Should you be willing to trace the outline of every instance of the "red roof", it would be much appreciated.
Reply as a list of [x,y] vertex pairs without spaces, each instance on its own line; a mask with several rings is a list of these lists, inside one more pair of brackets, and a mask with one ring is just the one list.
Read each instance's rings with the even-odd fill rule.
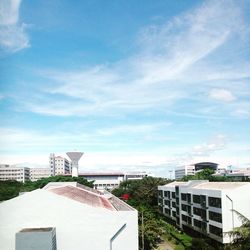
[[49,191],[68,198],[94,207],[100,207],[105,208],[111,210],[116,210],[112,205],[107,198],[102,195],[80,188],[82,187],[65,186],[61,186],[63,187],[58,187],[51,189],[47,190]]

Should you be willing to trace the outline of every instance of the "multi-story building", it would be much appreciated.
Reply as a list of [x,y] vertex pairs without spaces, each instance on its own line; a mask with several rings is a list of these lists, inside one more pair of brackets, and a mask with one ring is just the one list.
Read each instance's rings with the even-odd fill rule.
[[5,164],[1,164],[0,167],[0,180],[14,180],[22,182],[29,180],[30,170],[29,168],[25,167],[13,166]]
[[195,175],[197,172],[207,168],[213,169],[213,170],[217,171],[218,165],[218,164],[210,162],[201,162],[199,163],[188,165],[177,167],[175,170],[175,179],[178,180],[182,179],[184,176],[191,175]]
[[55,156],[55,154],[51,153],[49,159],[49,164],[52,176],[56,175],[60,175],[69,174],[71,173],[71,164],[67,159],[60,156]]
[[173,182],[163,186],[159,186],[158,189],[159,194],[158,205],[160,206],[162,213],[179,227],[184,230],[192,230],[222,243],[228,243],[232,240],[227,233],[234,229],[236,227],[241,226],[242,222],[234,211],[235,210],[239,212],[248,218],[250,218],[250,211],[249,207],[250,201],[250,182],[209,182],[204,180],[203,181]]
[[30,168],[30,180],[32,181],[36,181],[40,179],[50,177],[51,175],[51,169],[49,168]]

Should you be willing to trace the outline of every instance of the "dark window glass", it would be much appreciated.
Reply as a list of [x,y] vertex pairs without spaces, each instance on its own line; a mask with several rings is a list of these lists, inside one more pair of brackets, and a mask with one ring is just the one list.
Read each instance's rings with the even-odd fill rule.
[[211,233],[220,237],[222,237],[222,229],[212,225],[209,225],[209,229],[210,233]]
[[200,204],[200,195],[193,195],[193,202],[196,203]]
[[209,206],[220,208],[221,208],[221,198],[211,197],[208,198]]
[[210,211],[209,212],[209,219],[214,221],[222,223],[222,214]]
[[172,198],[175,199],[175,192],[172,192]]
[[183,193],[181,195],[181,200],[186,201],[187,199],[187,194]]

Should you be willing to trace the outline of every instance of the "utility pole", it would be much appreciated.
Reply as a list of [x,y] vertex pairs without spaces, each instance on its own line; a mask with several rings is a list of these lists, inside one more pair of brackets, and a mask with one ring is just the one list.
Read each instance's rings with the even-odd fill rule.
[[141,236],[142,240],[142,250],[144,250],[144,215],[142,210],[142,238]]

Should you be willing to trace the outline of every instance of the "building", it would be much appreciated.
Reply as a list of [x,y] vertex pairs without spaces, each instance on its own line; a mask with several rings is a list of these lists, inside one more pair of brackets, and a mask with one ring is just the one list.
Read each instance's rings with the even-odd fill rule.
[[160,206],[162,213],[178,227],[184,230],[197,232],[221,243],[228,243],[232,240],[226,233],[241,225],[242,223],[233,210],[234,209],[241,213],[248,218],[250,218],[250,211],[249,207],[250,201],[250,182],[209,182],[205,180],[200,181],[178,182],[173,182],[166,185],[158,187],[159,196],[158,205]]
[[218,165],[217,163],[207,162],[201,162],[199,163],[188,165],[177,167],[175,170],[175,179],[178,180],[182,179],[185,176],[191,175],[195,175],[197,172],[207,168],[213,169],[213,170],[217,171],[218,167]]
[[51,176],[51,169],[49,168],[30,168],[30,180],[32,181],[36,181],[43,178],[47,178]]
[[[52,238],[56,239],[56,245],[57,249],[64,250],[74,249],[75,250],[89,249],[94,250],[138,250],[138,214],[136,210],[125,203],[108,192],[102,193],[94,189],[80,185],[74,182],[69,183],[50,183],[42,189],[38,189],[31,192],[24,193],[18,197],[0,203],[0,232],[5,232],[0,234],[1,250],[14,250],[17,243],[15,235],[27,231],[34,236],[36,235],[37,242],[41,242],[41,237],[46,237],[48,240]],[[43,229],[47,229],[47,234],[40,234]],[[22,237],[21,242],[27,240]]]
[[108,189],[110,190],[116,187],[118,187],[121,182],[127,180],[138,180],[148,176],[150,175],[145,172],[133,172],[129,173],[117,172],[99,172],[93,173],[87,172],[79,173],[79,177],[83,177],[89,181],[94,181],[94,185],[95,189],[104,190],[104,189]]
[[25,167],[13,166],[4,164],[0,164],[0,180],[4,181],[7,180],[14,180],[22,182],[29,180],[30,170],[29,168]]
[[213,176],[225,176],[229,178],[233,181],[246,181],[250,180],[250,168],[231,169],[231,168],[223,172],[218,172]]
[[55,156],[55,154],[51,153],[49,159],[49,164],[52,176],[56,175],[60,175],[69,174],[71,173],[71,164],[67,159],[60,156]]

